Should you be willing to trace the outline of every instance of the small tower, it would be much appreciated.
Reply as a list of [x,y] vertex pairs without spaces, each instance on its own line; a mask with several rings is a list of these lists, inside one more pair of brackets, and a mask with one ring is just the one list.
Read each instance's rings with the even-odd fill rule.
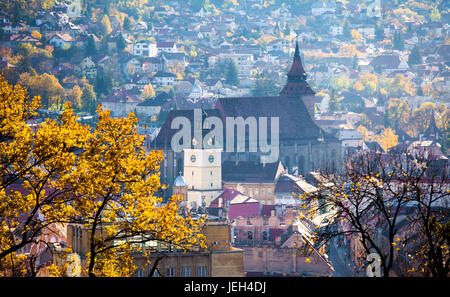
[[314,119],[314,114],[315,94],[307,82],[307,75],[303,67],[301,59],[299,50],[298,41],[296,41],[296,46],[292,65],[290,70],[287,76],[287,82],[286,84],[280,93],[280,96],[298,97],[303,101],[306,107],[311,118]]
[[178,195],[182,197],[184,202],[188,201],[187,200],[187,186],[184,178],[181,174],[181,171],[180,174],[175,180],[173,186],[173,195]]
[[187,188],[187,204],[188,208],[204,207],[208,207],[213,199],[219,196],[223,192],[222,185],[221,149],[208,149],[203,148],[199,149],[184,149],[184,176]]
[[378,113],[384,113],[385,111],[385,101],[381,93],[379,85],[378,86],[378,96],[376,104],[376,108]]
[[438,141],[439,140],[440,132],[436,124],[434,113],[434,110],[431,111],[431,116],[430,123],[428,127],[424,133],[423,138],[427,140],[434,140]]
[[[204,208],[209,206],[212,200],[219,196],[223,192],[222,185],[222,166],[221,157],[222,149],[221,144],[217,146],[212,146],[212,141],[211,137],[206,143],[203,139],[194,139],[192,141],[193,149],[184,149],[184,178],[187,188],[187,206],[189,209],[201,207]],[[201,117],[202,120],[195,123],[201,127],[195,127],[193,128],[206,128],[204,124],[204,119],[208,116],[206,112],[203,108],[203,102],[202,100]],[[200,137],[207,137],[203,135],[197,135]]]

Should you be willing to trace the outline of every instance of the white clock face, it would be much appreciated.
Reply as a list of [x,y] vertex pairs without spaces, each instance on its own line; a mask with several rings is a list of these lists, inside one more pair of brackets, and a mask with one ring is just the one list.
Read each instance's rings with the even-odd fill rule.
[[213,163],[214,161],[214,155],[209,155],[208,159],[210,163]]
[[196,156],[195,155],[191,155],[191,162],[193,162],[193,164],[196,160]]

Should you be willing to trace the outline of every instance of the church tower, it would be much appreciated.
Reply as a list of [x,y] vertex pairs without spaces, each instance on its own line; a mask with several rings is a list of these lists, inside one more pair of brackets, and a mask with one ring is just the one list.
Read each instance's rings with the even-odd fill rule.
[[208,207],[211,201],[219,196],[223,192],[222,185],[222,170],[221,153],[222,149],[209,149],[202,148],[198,149],[184,149],[184,176],[187,187],[187,205],[189,209],[200,207]]
[[440,132],[436,124],[434,113],[434,110],[432,110],[431,113],[430,123],[428,127],[424,133],[424,139],[428,140],[432,140],[439,141],[440,136]]
[[290,70],[287,76],[287,82],[286,84],[280,93],[280,96],[297,97],[301,99],[304,103],[306,107],[311,118],[314,119],[314,114],[315,94],[307,82],[307,75],[303,67],[299,51],[298,41],[296,41],[296,46],[292,65]]

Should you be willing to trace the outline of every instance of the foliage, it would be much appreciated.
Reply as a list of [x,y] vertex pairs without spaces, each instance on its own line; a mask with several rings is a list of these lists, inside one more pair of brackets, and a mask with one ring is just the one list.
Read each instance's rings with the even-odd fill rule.
[[77,85],[75,85],[69,93],[68,95],[68,99],[69,101],[76,110],[81,110],[82,106],[82,92],[81,88]]
[[156,96],[156,94],[151,83],[149,83],[149,84],[145,86],[142,92],[141,96],[142,100],[146,100],[152,98]]
[[408,57],[408,65],[411,66],[419,64],[422,64],[422,57],[419,50],[417,46],[415,46],[411,51],[410,55]]
[[97,95],[94,90],[93,86],[87,83],[83,86],[81,99],[82,101],[82,110],[90,113],[94,113],[96,108],[97,102]]
[[30,76],[27,72],[20,75],[19,84],[27,87],[31,95],[34,96],[40,95],[42,99],[43,106],[46,108],[50,108],[52,107],[58,109],[61,107],[64,101],[65,91],[59,82],[59,80],[53,75],[45,73],[41,75]]
[[386,114],[386,125],[396,130],[401,127],[408,123],[411,111],[409,106],[406,101],[399,99],[390,99],[387,105]]
[[[176,196],[165,202],[154,194],[162,187],[159,178],[159,165],[163,158],[161,151],[146,152],[143,147],[144,136],[137,133],[137,118],[132,114],[127,118],[111,118],[109,111],[97,109],[98,122],[95,128],[80,124],[69,104],[57,119],[47,119],[33,130],[27,123],[36,113],[40,98],[29,99],[25,88],[18,85],[13,88],[1,78],[0,95],[3,103],[0,107],[0,272],[4,276],[25,275],[25,262],[32,266],[33,255],[18,254],[23,247],[42,242],[49,244],[42,235],[55,224],[82,223],[89,233],[87,262],[84,271],[88,276],[132,276],[135,269],[131,256],[145,243],[154,240],[164,242],[182,250],[187,250],[197,246],[205,247],[204,238],[200,231],[203,219],[195,220],[190,215],[180,216],[179,211],[180,197]],[[54,276],[64,275],[68,268],[67,261],[50,266],[47,272]],[[84,85],[83,96],[88,88]]]
[[[348,162],[336,171],[331,168],[323,170],[319,192],[299,195],[304,207],[308,213],[327,212],[330,223],[319,229],[316,233],[315,240],[322,245],[328,243],[330,239],[343,236],[351,238],[352,258],[361,267],[369,254],[374,253],[379,254],[382,276],[386,277],[394,274],[402,276],[411,275],[412,271],[420,272],[418,275],[448,276],[450,257],[448,246],[448,225],[448,214],[445,210],[448,205],[448,185],[446,179],[445,168],[434,167],[431,161],[424,157],[426,152],[410,152],[406,150],[400,150],[387,154],[363,152],[349,157]],[[317,200],[321,202],[315,208],[311,203]]]
[[395,133],[395,131],[388,127],[389,128],[384,129],[383,134],[379,135],[376,136],[374,140],[378,142],[383,149],[383,150],[388,151],[388,149],[397,145],[398,143],[398,137]]
[[230,85],[235,86],[239,85],[238,69],[234,61],[233,60],[229,60],[228,63],[226,70],[225,82]]

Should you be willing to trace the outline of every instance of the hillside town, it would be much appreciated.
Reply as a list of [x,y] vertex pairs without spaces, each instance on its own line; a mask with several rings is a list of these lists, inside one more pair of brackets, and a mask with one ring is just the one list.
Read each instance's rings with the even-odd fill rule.
[[[434,261],[428,257],[426,264],[403,256],[421,248],[407,239],[411,230],[407,222],[422,201],[416,189],[433,185],[430,197],[436,200],[426,209],[443,213],[442,226],[448,226],[449,197],[450,101],[450,1],[381,0],[290,1],[272,0],[122,0],[16,1],[0,4],[0,71],[8,84],[25,86],[31,96],[40,95],[42,100],[37,116],[27,122],[33,127],[44,123],[47,118],[58,118],[70,102],[81,123],[94,126],[99,120],[97,106],[109,111],[114,118],[126,117],[132,112],[138,120],[139,134],[145,137],[143,147],[146,152],[162,151],[164,157],[158,172],[163,186],[157,193],[167,202],[174,194],[181,197],[180,211],[199,219],[207,218],[204,231],[208,248],[193,249],[185,253],[169,244],[153,241],[148,243],[151,265],[146,265],[145,245],[133,258],[137,267],[132,276],[194,277],[293,276],[367,276],[368,250],[387,251],[382,258],[384,273],[390,276],[433,276],[438,272],[421,270]],[[280,125],[279,137],[280,151],[276,162],[261,162],[261,152],[227,152],[224,147],[197,147],[193,141],[180,152],[169,146],[176,132],[173,123],[178,116],[196,122],[197,110],[200,114],[200,142],[212,128],[203,125],[212,116],[227,122],[229,118],[278,117]],[[50,274],[46,267],[64,262],[60,255],[68,246],[85,262],[89,251],[89,228],[82,224],[53,225],[39,236],[47,243],[31,243],[18,250],[18,254],[32,255],[42,277]],[[388,199],[396,199],[398,183],[412,183],[403,190],[408,203],[398,202],[398,212],[381,203],[378,214],[356,221],[376,228],[374,240],[351,220],[361,201],[341,204],[335,197],[356,195],[361,184],[370,187],[380,182]],[[367,190],[357,199],[379,199],[378,190]],[[449,262],[448,242],[443,240],[441,264]],[[395,214],[398,222],[383,224],[384,211]],[[420,172],[408,166],[421,160],[429,166]],[[4,188],[25,191],[20,183],[13,183]],[[409,168],[398,172],[397,160]],[[424,178],[402,180],[407,176]],[[369,237],[372,247],[365,246]]]

